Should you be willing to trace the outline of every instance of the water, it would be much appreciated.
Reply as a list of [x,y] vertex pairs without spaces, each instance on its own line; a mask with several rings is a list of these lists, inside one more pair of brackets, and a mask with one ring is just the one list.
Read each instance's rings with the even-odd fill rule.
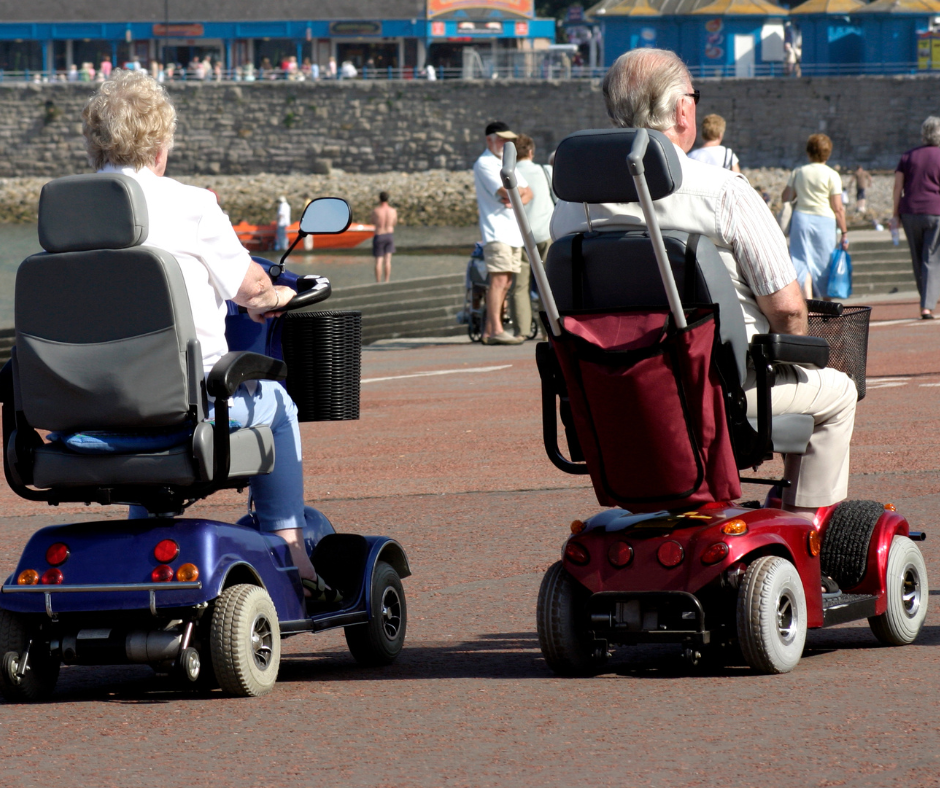
[[[400,251],[394,255],[392,263],[392,280],[397,280],[464,272],[472,247],[478,236],[478,228],[423,228],[401,227],[396,232],[396,243]],[[371,256],[371,242],[367,241],[354,249],[331,253],[292,256],[287,265],[298,274],[319,273],[330,278],[335,293],[348,286],[374,282],[374,260]],[[41,250],[35,224],[0,224],[0,328],[13,327],[13,310],[15,274],[18,266],[26,257]],[[275,253],[271,252],[264,255],[275,259]]]

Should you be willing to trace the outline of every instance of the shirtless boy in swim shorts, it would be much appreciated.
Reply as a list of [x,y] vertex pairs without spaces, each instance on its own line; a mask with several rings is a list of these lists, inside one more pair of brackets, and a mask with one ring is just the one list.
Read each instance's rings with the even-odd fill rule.
[[373,209],[370,220],[375,226],[375,234],[373,238],[373,255],[375,259],[375,272],[376,282],[390,282],[392,255],[395,251],[393,231],[397,222],[397,210],[388,204],[389,194],[383,191],[379,195],[379,205]]

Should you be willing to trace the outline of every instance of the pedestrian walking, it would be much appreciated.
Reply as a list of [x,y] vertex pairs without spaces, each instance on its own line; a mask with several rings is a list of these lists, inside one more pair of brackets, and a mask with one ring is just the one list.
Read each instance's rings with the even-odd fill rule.
[[864,170],[861,164],[858,164],[855,171],[856,189],[856,213],[861,214],[865,212],[867,205],[867,190],[872,186],[872,176],[868,171]]
[[291,222],[291,209],[286,197],[282,195],[279,198],[277,213],[275,247],[275,251],[285,251],[288,247],[288,228]]
[[375,234],[373,238],[373,255],[375,259],[375,272],[376,282],[390,282],[392,256],[395,252],[394,237],[394,229],[397,223],[397,210],[389,205],[389,194],[383,190],[379,195],[379,202],[372,212],[370,221],[375,227]]
[[[476,162],[473,168],[480,227],[484,249],[484,258],[489,278],[486,296],[486,321],[482,336],[482,344],[493,345],[517,344],[525,340],[505,332],[502,321],[502,307],[513,275],[521,270],[523,240],[510,205],[508,194],[501,182],[502,153],[505,142],[518,138],[505,122],[495,121],[485,127],[486,149]],[[520,195],[524,205],[532,199],[532,192],[522,173],[517,173]]]
[[[517,153],[517,172],[525,177],[532,192],[532,199],[525,206],[527,216],[541,259],[545,260],[551,240],[549,226],[554,207],[551,188],[552,168],[548,165],[539,165],[534,162],[535,144],[531,137],[521,133],[515,142]],[[510,297],[514,326],[514,334],[525,338],[530,334],[532,320],[531,303],[531,267],[527,252],[523,247],[520,272],[515,275],[510,291]]]
[[831,253],[836,245],[836,226],[842,232],[841,249],[848,249],[847,229],[842,194],[843,189],[841,178],[837,172],[826,164],[832,152],[832,140],[826,134],[813,134],[808,138],[806,150],[810,163],[792,171],[781,199],[785,204],[796,198],[790,228],[790,251],[797,278],[807,298],[827,298],[828,272]]
[[903,225],[911,253],[914,276],[920,298],[921,318],[932,320],[940,293],[940,117],[930,116],[923,122],[921,130],[923,145],[903,154],[896,170],[893,194],[893,214],[890,229],[897,231],[899,224]]
[[739,159],[730,148],[722,144],[726,128],[726,122],[722,116],[715,114],[709,114],[702,119],[701,134],[703,141],[703,146],[688,153],[689,158],[736,172],[740,172]]

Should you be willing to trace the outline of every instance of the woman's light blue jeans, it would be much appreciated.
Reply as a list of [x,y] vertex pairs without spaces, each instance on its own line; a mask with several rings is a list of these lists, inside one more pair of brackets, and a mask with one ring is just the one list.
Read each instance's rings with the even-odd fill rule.
[[[245,427],[264,424],[270,426],[273,434],[275,453],[275,469],[269,474],[251,477],[249,487],[256,514],[262,531],[269,532],[303,527],[305,523],[302,454],[296,406],[282,385],[273,381],[261,380],[242,384],[230,401],[229,418]],[[132,506],[129,513],[132,519],[145,518],[148,512],[142,507]],[[214,418],[214,405],[210,403],[210,418]]]

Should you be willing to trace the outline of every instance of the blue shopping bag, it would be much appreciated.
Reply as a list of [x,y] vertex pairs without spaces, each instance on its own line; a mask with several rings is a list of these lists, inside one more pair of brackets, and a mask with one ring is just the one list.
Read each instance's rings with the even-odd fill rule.
[[827,296],[831,298],[841,299],[848,298],[852,292],[852,271],[851,258],[847,251],[840,249],[835,249],[830,256]]

